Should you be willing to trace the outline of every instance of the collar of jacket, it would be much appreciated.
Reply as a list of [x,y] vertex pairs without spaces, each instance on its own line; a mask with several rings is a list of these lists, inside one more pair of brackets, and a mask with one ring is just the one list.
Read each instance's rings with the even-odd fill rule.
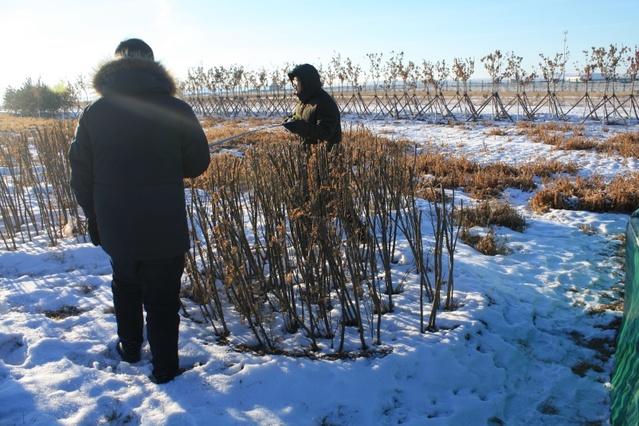
[[173,79],[165,68],[159,63],[151,60],[139,58],[121,58],[107,62],[100,67],[93,78],[93,87],[99,94],[103,95],[111,93],[127,94],[146,93],[166,93],[172,95],[176,94],[176,86]]

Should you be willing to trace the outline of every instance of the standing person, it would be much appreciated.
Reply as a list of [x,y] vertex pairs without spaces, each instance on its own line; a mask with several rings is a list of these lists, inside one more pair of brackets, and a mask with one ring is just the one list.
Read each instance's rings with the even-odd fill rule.
[[[331,152],[333,148],[341,143],[342,139],[340,111],[335,101],[322,87],[320,76],[316,68],[309,64],[303,64],[295,67],[287,74],[295,89],[299,101],[292,116],[282,125],[289,131],[300,136],[305,146],[326,142],[326,151]],[[334,174],[338,175],[345,165],[341,159],[338,150],[337,154],[316,158],[313,174],[315,181],[315,187],[320,189],[316,202],[312,209],[314,214],[332,214],[326,210],[335,200],[335,194],[324,188],[331,187],[330,182]],[[351,211],[332,212],[341,216],[348,232],[355,233],[361,240],[370,237],[366,226],[358,217],[356,213]],[[307,197],[309,197],[308,170],[308,160],[311,156],[307,156],[307,163],[303,167],[305,178],[302,184]],[[310,222],[304,225],[310,228]]]
[[320,76],[316,68],[308,63],[297,66],[287,74],[295,89],[299,101],[290,120],[284,123],[284,127],[291,132],[301,137],[305,145],[314,144],[324,140],[327,144],[327,150],[331,151],[333,147],[341,142],[342,138],[340,116],[339,109],[334,100],[322,87]]
[[146,311],[147,335],[152,355],[153,372],[150,378],[156,383],[168,382],[181,372],[178,359],[179,295],[185,253],[189,247],[183,178],[195,178],[206,170],[210,161],[207,140],[197,118],[189,105],[175,97],[175,83],[164,67],[155,61],[152,49],[141,39],[128,39],[118,44],[114,59],[101,67],[94,76],[93,87],[102,96],[86,108],[80,118],[69,154],[71,165],[71,185],[88,221],[89,231],[92,243],[101,246],[111,258],[113,273],[112,288],[119,340],[116,349],[123,360],[132,363],[139,361],[143,337],[143,306]]

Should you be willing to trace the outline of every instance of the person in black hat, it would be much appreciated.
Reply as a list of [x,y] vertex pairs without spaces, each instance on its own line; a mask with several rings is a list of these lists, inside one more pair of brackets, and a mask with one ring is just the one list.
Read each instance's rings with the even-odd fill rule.
[[[326,150],[330,151],[342,141],[341,120],[339,108],[334,100],[322,87],[320,76],[316,68],[309,64],[303,64],[295,67],[287,74],[294,87],[299,101],[293,114],[282,124],[286,129],[301,137],[302,141],[305,146],[326,142]],[[315,170],[315,176],[325,181],[319,185],[320,193],[313,209],[314,215],[322,211],[335,200],[335,194],[328,189],[333,186],[329,183],[333,177],[330,171],[324,171]],[[353,211],[341,211],[332,213],[341,216],[348,232],[356,234],[362,240],[370,237],[366,224],[361,221]],[[337,154],[329,155],[329,169],[340,169],[346,165],[340,161],[339,149]],[[308,184],[304,181],[302,184],[308,201],[309,193]],[[303,226],[310,228],[311,224],[307,221],[302,221]],[[318,161],[315,166],[323,167],[322,161]],[[305,169],[305,175],[309,172]],[[309,165],[305,163],[304,168]]]
[[163,66],[155,61],[152,49],[141,39],[129,39],[120,43],[115,52],[115,59],[100,67],[93,79],[93,87],[102,96],[87,107],[81,115],[69,153],[71,168],[71,185],[88,221],[89,234],[94,245],[100,245],[110,257],[113,270],[112,288],[119,341],[116,348],[122,359],[132,363],[139,361],[143,337],[143,307],[146,312],[147,336],[152,354],[153,372],[150,378],[157,383],[168,382],[181,372],[178,358],[179,294],[185,254],[189,246],[183,179],[196,177],[206,171],[210,160],[207,140],[199,122],[190,106],[175,97],[175,83]]
[[288,121],[284,123],[284,127],[291,132],[300,136],[305,145],[316,144],[321,141],[325,141],[329,151],[342,140],[341,126],[339,109],[334,100],[322,87],[320,76],[316,68],[308,63],[297,66],[287,74],[295,89],[299,101],[292,116]]

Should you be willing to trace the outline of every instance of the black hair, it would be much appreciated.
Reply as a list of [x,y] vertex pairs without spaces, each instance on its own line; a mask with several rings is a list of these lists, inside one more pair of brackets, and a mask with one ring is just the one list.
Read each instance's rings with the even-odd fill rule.
[[154,60],[154,55],[152,50],[150,46],[142,40],[136,38],[132,38],[123,41],[118,45],[115,51],[115,55],[123,57],[129,57],[142,58],[147,59]]

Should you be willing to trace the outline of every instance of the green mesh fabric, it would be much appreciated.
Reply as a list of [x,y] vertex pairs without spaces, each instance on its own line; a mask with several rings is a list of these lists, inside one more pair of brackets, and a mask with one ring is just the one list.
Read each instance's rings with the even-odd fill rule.
[[616,356],[616,364],[612,382],[612,396],[611,421],[613,425],[630,425],[635,426],[639,425],[639,210],[632,215],[627,228],[626,251],[626,272],[624,314],[620,333],[617,341]]

